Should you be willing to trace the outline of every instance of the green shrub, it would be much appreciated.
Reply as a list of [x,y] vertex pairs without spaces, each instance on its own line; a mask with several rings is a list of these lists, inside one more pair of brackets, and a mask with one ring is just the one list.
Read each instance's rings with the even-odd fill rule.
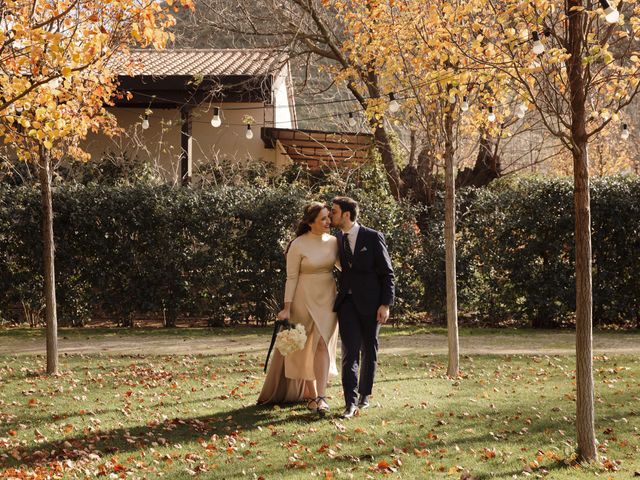
[[[174,325],[177,317],[205,317],[214,325],[226,320],[236,323],[255,319],[264,323],[281,306],[285,276],[284,250],[305,202],[319,194],[295,187],[240,186],[209,189],[186,189],[146,184],[126,185],[101,185],[92,183],[84,186],[57,186],[54,193],[54,230],[56,246],[56,277],[60,325],[80,325],[93,316],[108,316],[127,326],[134,317],[144,314],[163,317],[168,325]],[[0,311],[5,318],[16,321],[23,315],[21,305],[26,304],[36,311],[42,308],[41,250],[39,193],[34,186],[0,187],[0,272],[1,276]],[[402,207],[392,202],[374,207],[363,205],[376,226],[387,228],[392,232],[388,237],[400,271],[408,238],[401,230],[411,223],[401,216]],[[407,300],[400,296],[399,306],[408,305],[413,291],[399,281],[399,291],[406,290]]]
[[[281,305],[285,275],[284,250],[300,214],[302,204],[313,198],[329,202],[335,194],[349,194],[361,203],[361,222],[385,234],[396,273],[397,283],[396,321],[406,314],[425,311],[442,320],[445,309],[445,282],[442,197],[429,209],[395,202],[383,188],[354,189],[325,182],[311,187],[283,185],[224,186],[213,188],[173,188],[157,184],[111,185],[91,183],[84,186],[57,185],[54,194],[57,290],[61,325],[79,325],[91,317],[106,316],[126,325],[136,316],[147,314],[164,318],[168,326],[175,323],[177,316],[207,318],[212,325],[227,322],[267,321]],[[536,327],[554,327],[572,323],[575,306],[572,181],[522,178],[497,181],[487,188],[462,190],[458,195],[457,241],[458,301],[460,312],[490,325],[512,324]],[[592,182],[594,324],[640,322],[640,179],[617,177]],[[0,317],[15,322],[42,311],[40,196],[37,187],[0,185]],[[375,172],[368,172],[373,186],[379,185]]]

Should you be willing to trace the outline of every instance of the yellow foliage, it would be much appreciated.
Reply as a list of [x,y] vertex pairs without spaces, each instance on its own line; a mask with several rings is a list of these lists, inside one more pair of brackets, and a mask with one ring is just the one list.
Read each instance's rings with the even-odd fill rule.
[[[36,0],[13,0],[4,4],[8,7],[1,12],[3,29],[0,33],[0,63],[3,67],[0,77],[0,135],[5,143],[14,144],[19,158],[26,161],[36,159],[40,148],[45,147],[55,158],[70,154],[83,158],[89,157],[76,146],[89,131],[101,131],[109,135],[116,131],[115,119],[105,111],[104,105],[109,104],[116,87],[112,73],[107,70],[105,61],[118,52],[125,52],[130,45],[164,47],[169,36],[165,29],[174,23],[168,6],[157,2],[146,2],[142,0]],[[181,7],[192,8],[191,0],[180,0]]]

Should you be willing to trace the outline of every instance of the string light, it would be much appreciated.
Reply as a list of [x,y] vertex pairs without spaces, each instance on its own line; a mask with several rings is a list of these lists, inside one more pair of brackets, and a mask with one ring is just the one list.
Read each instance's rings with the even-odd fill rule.
[[214,112],[213,116],[211,120],[211,125],[215,128],[221,127],[222,121],[220,117],[220,111],[219,107],[214,107]]
[[619,19],[619,14],[618,10],[609,3],[608,0],[600,0],[601,5],[604,10],[605,15],[605,19],[608,23],[613,24],[617,23]]
[[539,33],[537,31],[533,31],[532,33],[533,43],[533,48],[532,50],[534,54],[539,55],[545,52],[545,48],[543,44],[540,39]]
[[395,97],[395,93],[391,92],[389,95],[390,102],[388,108],[391,113],[396,113],[399,111],[401,107],[399,103],[396,99]]
[[251,140],[254,136],[252,129],[250,124],[247,125],[247,130],[245,135],[248,140]]
[[496,120],[496,116],[493,110],[493,107],[489,107],[488,109],[489,113],[488,112],[487,120],[490,122],[495,122]]
[[621,137],[623,140],[627,140],[629,138],[630,134],[630,132],[627,124],[625,122],[622,126]]
[[520,103],[516,109],[516,115],[519,119],[523,119],[525,116],[528,109],[526,104],[523,102],[524,103]]
[[150,125],[149,121],[148,116],[146,113],[143,118],[141,126],[143,130],[147,130],[148,129]]
[[469,110],[469,105],[467,96],[463,96],[463,100],[461,105],[461,109],[464,113],[465,112]]
[[452,94],[449,98],[449,103],[451,104],[455,104],[457,100],[457,98],[455,94]]
[[348,122],[349,126],[353,127],[356,126],[356,120],[353,114],[353,112],[350,112]]

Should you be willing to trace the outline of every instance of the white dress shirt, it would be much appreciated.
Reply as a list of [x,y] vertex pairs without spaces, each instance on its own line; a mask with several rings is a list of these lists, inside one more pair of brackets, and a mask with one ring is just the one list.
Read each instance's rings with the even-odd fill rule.
[[347,238],[353,254],[355,255],[355,250],[358,232],[359,232],[360,226],[357,222],[354,222],[354,223],[350,230],[342,233],[349,235],[347,237]]

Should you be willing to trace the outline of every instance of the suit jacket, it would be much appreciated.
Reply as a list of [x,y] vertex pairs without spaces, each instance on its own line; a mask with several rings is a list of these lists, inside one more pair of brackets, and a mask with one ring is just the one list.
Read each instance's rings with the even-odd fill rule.
[[339,287],[333,311],[337,311],[340,305],[351,290],[352,299],[356,308],[360,314],[365,315],[375,314],[380,305],[393,305],[395,293],[394,280],[394,273],[383,234],[379,232],[360,225],[353,254],[353,262],[350,266],[345,257],[343,246],[343,235],[340,230],[337,235],[340,259],[342,270],[339,280]]

